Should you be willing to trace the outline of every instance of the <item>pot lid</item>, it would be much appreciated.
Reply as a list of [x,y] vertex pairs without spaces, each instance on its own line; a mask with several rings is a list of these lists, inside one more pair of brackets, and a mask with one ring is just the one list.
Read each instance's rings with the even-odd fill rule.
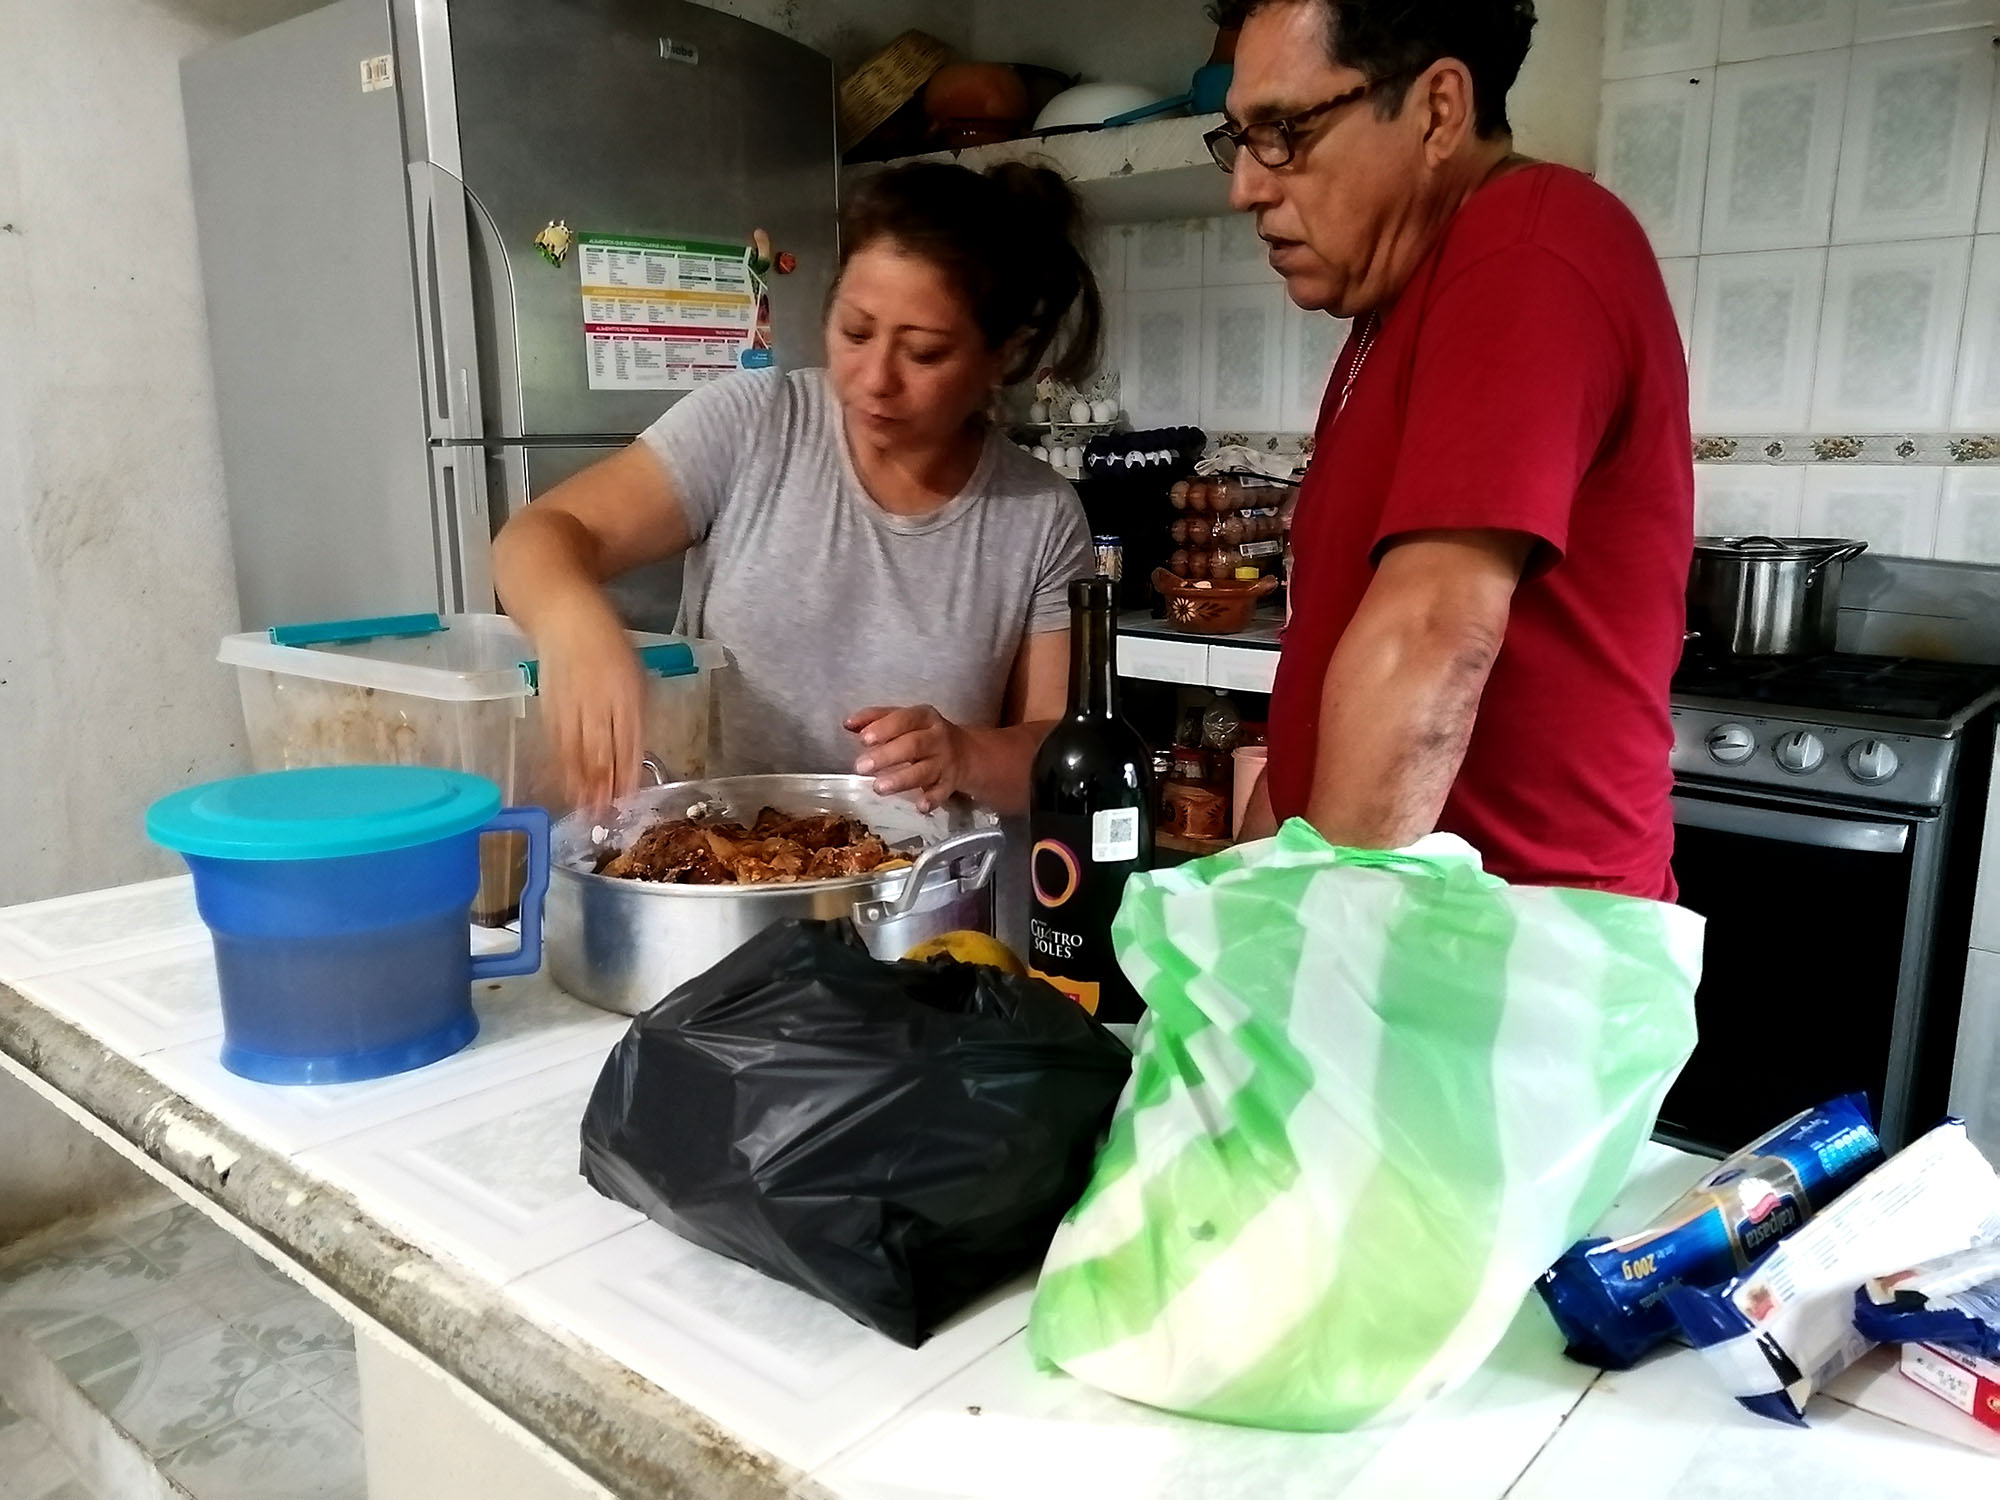
[[1822,559],[1842,554],[1853,555],[1866,549],[1866,542],[1849,539],[1816,537],[1775,538],[1761,535],[1744,536],[1697,536],[1693,548],[1698,555],[1782,559]]
[[290,770],[233,778],[185,789],[155,802],[147,812],[146,831],[155,842],[181,853],[214,858],[267,861],[293,861],[378,853],[427,843],[476,830],[492,820],[502,805],[498,786],[483,777],[435,768],[398,766],[349,766]]

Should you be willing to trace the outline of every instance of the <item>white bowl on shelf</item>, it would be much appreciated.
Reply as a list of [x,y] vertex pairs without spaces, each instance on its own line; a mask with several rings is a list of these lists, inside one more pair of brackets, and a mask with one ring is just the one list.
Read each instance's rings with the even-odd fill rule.
[[1160,102],[1165,97],[1154,90],[1138,85],[1114,83],[1088,83],[1075,86],[1056,96],[1036,118],[1033,129],[1037,134],[1061,129],[1092,128],[1101,126],[1105,120]]

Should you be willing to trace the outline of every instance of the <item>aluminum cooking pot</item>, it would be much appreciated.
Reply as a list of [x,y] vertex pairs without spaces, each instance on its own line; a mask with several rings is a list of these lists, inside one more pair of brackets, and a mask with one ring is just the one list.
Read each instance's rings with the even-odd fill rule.
[[[996,813],[962,801],[925,815],[906,799],[882,797],[863,776],[791,774],[713,778],[652,788],[620,801],[608,831],[581,812],[563,820],[552,833],[551,878],[544,914],[544,944],[554,982],[580,999],[623,1014],[639,1014],[776,922],[792,918],[850,918],[871,954],[895,960],[926,939],[956,930],[994,931],[993,875],[1005,843]],[[599,876],[592,868],[606,843],[621,849],[657,819],[686,817],[693,809],[749,824],[766,805],[796,816],[832,811],[854,815],[916,861],[912,867],[831,880],[747,886],[690,886]]]
[[1764,536],[1696,538],[1688,586],[1688,626],[1701,650],[1742,656],[1788,656],[1830,652],[1835,648],[1839,589],[1845,561],[1865,551],[1865,542],[1828,538],[1777,539]]

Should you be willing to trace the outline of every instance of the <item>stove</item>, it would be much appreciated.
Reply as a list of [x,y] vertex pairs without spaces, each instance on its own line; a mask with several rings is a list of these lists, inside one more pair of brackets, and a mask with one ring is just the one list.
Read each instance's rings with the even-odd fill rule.
[[1677,777],[1769,788],[1784,794],[1821,796],[1843,803],[1938,807],[1947,799],[1961,732],[2000,700],[2000,667],[1866,656],[1826,655],[1799,659],[1688,658],[1674,677],[1672,699],[1676,738],[1671,764]]
[[1669,1141],[1722,1153],[1735,1149],[1792,1114],[1846,1092],[1866,1092],[1891,1150],[1937,1121],[1949,1095],[2000,684],[2000,667],[1846,655],[1779,660],[1688,657],[1673,681],[1676,869],[1683,903],[1708,920],[1704,970],[1696,1001],[1700,1041],[1661,1111],[1660,1132]]

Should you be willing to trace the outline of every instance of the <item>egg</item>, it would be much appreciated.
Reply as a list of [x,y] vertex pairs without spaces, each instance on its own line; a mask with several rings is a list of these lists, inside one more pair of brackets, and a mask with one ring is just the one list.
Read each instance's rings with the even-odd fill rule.
[[1032,451],[1032,456],[1037,460],[1047,463],[1051,462],[1051,452],[1046,446],[1037,445]]
[[1177,480],[1170,486],[1168,497],[1173,508],[1177,510],[1187,509],[1190,486],[1188,480]]
[[1091,404],[1091,420],[1098,424],[1109,424],[1115,421],[1118,415],[1118,408],[1116,403],[1108,399],[1101,399]]
[[1049,419],[1049,405],[1045,402],[1037,401],[1029,405],[1027,419],[1030,424],[1037,425],[1045,424]]
[[1092,411],[1091,404],[1087,401],[1080,398],[1071,402],[1068,409],[1069,421],[1074,424],[1088,424],[1092,419]]

